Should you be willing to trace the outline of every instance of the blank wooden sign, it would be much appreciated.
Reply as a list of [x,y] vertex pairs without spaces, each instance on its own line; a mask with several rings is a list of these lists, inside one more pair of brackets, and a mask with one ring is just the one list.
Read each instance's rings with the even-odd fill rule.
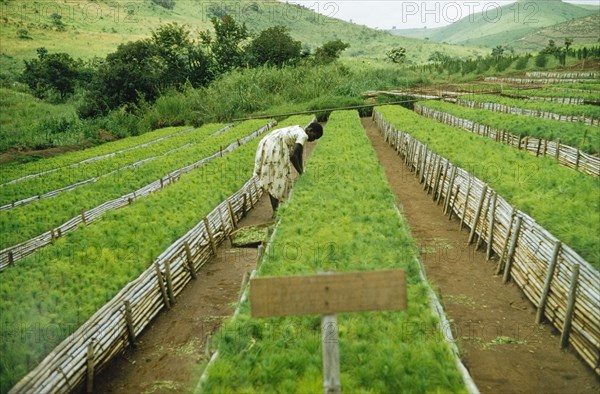
[[287,316],[309,314],[317,314],[326,315],[344,312],[402,310],[407,308],[406,283],[405,272],[401,270],[382,270],[380,271],[345,273],[334,273],[304,276],[270,277],[252,279],[250,283],[250,290],[251,312],[253,317]]

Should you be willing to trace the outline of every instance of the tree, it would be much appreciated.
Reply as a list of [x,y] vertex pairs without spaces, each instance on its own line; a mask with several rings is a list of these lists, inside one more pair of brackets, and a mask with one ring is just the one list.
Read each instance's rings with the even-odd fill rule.
[[497,58],[502,57],[505,51],[505,47],[504,47],[501,45],[497,45],[496,47],[492,49],[491,57]]
[[550,39],[548,45],[539,53],[548,54],[554,54],[558,51],[558,47],[556,45],[554,40]]
[[215,62],[217,72],[222,73],[226,72],[237,67],[241,67],[244,63],[244,52],[242,47],[242,43],[248,36],[248,32],[245,24],[239,25],[230,15],[226,15],[221,18],[210,18],[214,28],[214,38],[209,31],[202,32],[200,36],[203,43],[208,46]]
[[127,104],[132,104],[136,105],[143,101],[153,102],[163,87],[162,79],[168,66],[160,55],[156,45],[149,40],[141,40],[119,45],[116,52],[107,55],[106,59],[100,66],[85,97],[84,103],[78,110],[81,117],[91,117],[103,115],[114,109]]
[[338,40],[329,41],[316,49],[315,54],[315,62],[318,64],[327,64],[332,62],[338,59],[341,53],[351,45],[345,43],[338,39]]
[[162,84],[177,87],[189,82],[195,87],[202,86],[208,83],[213,77],[213,65],[208,56],[204,53],[200,47],[191,37],[191,33],[185,26],[181,26],[176,23],[171,23],[160,27],[152,33],[151,41],[156,46],[158,55],[163,59],[166,65],[166,69],[162,78]]
[[292,63],[298,60],[301,56],[301,52],[302,46],[300,41],[296,41],[290,36],[286,27],[282,26],[274,26],[263,31],[252,41],[247,50],[249,61],[252,66],[257,66],[265,64],[277,66],[282,66],[287,63]]
[[61,53],[49,54],[46,48],[42,48],[37,49],[38,58],[30,61],[25,61],[25,69],[21,75],[21,80],[31,88],[35,96],[43,99],[47,98],[53,94],[58,94],[60,100],[64,100],[68,95],[73,93],[77,82],[78,73],[77,62],[66,53]]
[[392,63],[399,64],[403,63],[406,58],[406,49],[402,47],[398,47],[390,50],[385,53],[387,57]]
[[570,48],[574,41],[573,38],[565,38],[564,43],[567,52],[568,52]]

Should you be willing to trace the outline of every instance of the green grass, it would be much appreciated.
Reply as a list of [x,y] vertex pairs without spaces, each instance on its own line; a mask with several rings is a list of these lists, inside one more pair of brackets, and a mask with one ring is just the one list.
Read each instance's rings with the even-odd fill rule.
[[[121,288],[139,275],[155,257],[196,224],[216,206],[243,185],[252,174],[255,151],[259,140],[255,139],[226,156],[212,161],[204,166],[181,177],[180,181],[160,192],[137,201],[129,207],[107,213],[96,223],[68,234],[3,272],[0,284],[0,330],[4,339],[0,344],[0,392],[4,393],[47,355],[51,350],[84,322],[97,310],[118,293]],[[292,118],[282,125],[307,124],[310,116]]]
[[595,268],[600,270],[600,239],[597,235],[600,231],[600,206],[598,200],[600,185],[596,178],[568,169],[556,163],[553,159],[545,157],[535,157],[525,152],[495,142],[485,137],[478,136],[440,123],[434,120],[425,118],[400,107],[387,106],[376,108],[385,118],[399,129],[409,133],[419,140],[427,144],[432,151],[448,159],[457,166],[467,169],[495,190],[512,205],[529,215],[553,235],[572,248]]
[[[350,392],[463,392],[464,387],[443,337],[437,330],[438,324],[429,307],[428,286],[420,280],[415,246],[406,224],[394,208],[394,197],[356,113],[348,110],[332,114],[303,175],[297,181],[290,201],[282,207],[279,216],[281,220],[268,252],[260,263],[259,276],[283,276],[332,271],[341,272],[401,268],[406,270],[408,285],[408,310],[400,312],[338,313],[341,378],[342,391]],[[322,369],[319,316],[254,319],[249,315],[249,304],[245,301],[237,318],[230,321],[217,333],[219,356],[211,366],[201,392],[242,392],[246,393],[287,392],[305,393],[322,391]]]
[[0,126],[0,153],[11,148],[19,149],[35,147],[47,147],[63,145],[72,145],[84,142],[86,138],[83,132],[62,132],[59,127],[53,129],[47,126],[52,126],[52,122],[58,122],[63,119],[67,122],[73,123],[78,121],[74,106],[66,104],[52,104],[39,100],[28,94],[6,88],[0,87]]
[[[198,136],[204,136],[198,143],[174,153],[143,164],[137,167],[117,172],[92,183],[81,186],[72,191],[62,193],[55,197],[38,200],[23,206],[0,212],[0,228],[5,235],[0,241],[0,248],[5,248],[27,240],[42,233],[58,226],[81,213],[113,199],[134,191],[162,177],[175,170],[186,166],[217,152],[224,147],[246,136],[267,124],[269,119],[245,121],[231,130],[213,137],[207,137],[224,125],[220,124],[211,124],[203,126],[198,132]],[[109,163],[115,158],[108,158]]]
[[528,136],[553,140],[560,138],[561,143],[575,147],[592,154],[600,152],[600,129],[596,126],[588,126],[580,122],[565,122],[554,120],[493,112],[483,109],[472,109],[445,102],[435,101],[424,101],[417,103],[425,107],[448,113],[458,117],[489,126],[499,130],[504,130],[519,136]]

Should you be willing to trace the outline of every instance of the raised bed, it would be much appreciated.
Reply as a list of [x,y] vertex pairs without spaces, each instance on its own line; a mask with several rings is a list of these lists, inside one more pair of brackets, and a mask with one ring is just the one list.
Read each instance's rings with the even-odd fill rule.
[[498,257],[497,272],[503,274],[504,281],[512,279],[538,309],[538,323],[545,317],[561,332],[561,347],[570,343],[580,356],[596,373],[600,375],[600,296],[598,292],[600,273],[572,249],[541,226],[530,216],[514,207],[481,178],[436,153],[434,148],[413,136],[415,121],[411,113],[401,108],[383,107],[374,111],[374,117],[384,137],[404,158],[406,163],[422,181],[426,190],[441,204],[444,212],[459,218],[461,227],[465,225],[471,228],[469,241],[487,245],[488,258],[494,253]]
[[[450,104],[438,103],[418,103],[413,107],[416,113],[454,127],[459,127],[475,134],[487,137],[497,142],[506,144],[526,151],[538,157],[552,157],[560,164],[589,175],[600,176],[600,158],[569,145],[562,143],[560,139],[549,140],[542,137],[517,135],[507,131],[506,123],[503,129],[496,128],[489,124],[484,124],[433,108],[441,106],[445,109],[451,109]],[[523,132],[522,128],[514,127],[519,131]]]
[[[323,138],[319,141],[303,174],[296,182],[290,201],[280,208],[278,225],[259,267],[257,276],[280,276],[313,274],[323,271],[347,272],[399,268],[406,269],[408,284],[408,310],[400,312],[384,312],[340,314],[338,321],[342,392],[478,392],[453,352],[452,339],[438,304],[432,300],[433,294],[423,277],[417,257],[418,253],[405,222],[395,205],[395,199],[355,111],[333,112],[329,119]],[[253,319],[250,315],[248,302],[242,302],[235,316],[217,334],[217,349],[195,392],[323,392],[320,316]]]

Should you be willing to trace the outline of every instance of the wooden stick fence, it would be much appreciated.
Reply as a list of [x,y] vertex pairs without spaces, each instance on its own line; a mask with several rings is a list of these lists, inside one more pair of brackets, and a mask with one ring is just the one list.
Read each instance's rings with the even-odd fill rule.
[[[523,212],[516,210],[490,187],[467,171],[454,165],[431,151],[422,143],[410,135],[398,130],[379,113],[374,111],[374,118],[386,141],[398,151],[410,168],[429,189],[435,181],[434,165],[442,166],[442,171],[455,174],[439,182],[437,189],[448,202],[449,214],[455,213],[468,226],[475,229],[470,241],[474,242],[476,237],[483,238],[483,242],[488,243],[488,257],[492,250],[500,259],[498,265],[506,279],[511,278],[523,291],[532,303],[538,307],[539,320],[543,316],[568,338],[569,342],[587,364],[600,376],[600,273],[570,248],[562,243]],[[575,269],[579,271],[576,287],[573,282]],[[569,313],[569,298],[574,303]],[[419,151],[426,152],[419,155]]]
[[[540,101],[553,102],[565,104],[572,104],[579,105],[589,103],[585,99],[581,98],[571,97],[546,97],[532,96],[517,94],[501,93],[498,95],[511,98],[526,99],[529,101]],[[565,96],[569,95],[567,93]]]
[[585,72],[576,72],[572,73],[566,72],[552,72],[534,71],[529,72],[525,72],[527,77],[540,78],[540,77],[545,78],[572,78],[595,79],[600,78],[600,72],[593,71]]
[[545,119],[556,120],[566,122],[581,122],[587,125],[591,125],[593,126],[600,125],[600,119],[588,118],[584,116],[576,115],[562,115],[549,112],[512,107],[504,104],[488,102],[483,102],[467,100],[460,98],[456,100],[456,104],[469,108],[484,109],[492,111],[510,114],[514,114],[532,117],[540,117]]
[[537,156],[550,156],[555,158],[559,164],[576,170],[589,175],[600,176],[600,157],[589,154],[571,146],[560,143],[560,140],[553,141],[527,136],[529,137],[522,138],[513,134],[465,119],[440,111],[425,107],[421,105],[415,104],[414,111],[419,114],[437,120],[442,123],[461,128],[476,134],[481,135],[526,151]]
[[160,311],[176,302],[176,297],[195,274],[215,253],[211,240],[215,245],[223,241],[234,228],[233,226],[249,208],[246,204],[256,204],[262,195],[262,189],[258,186],[256,177],[252,177],[242,188],[224,201],[185,235],[175,242],[166,250],[136,279],[128,284],[112,299],[71,335],[55,348],[45,359],[10,390],[10,394],[35,392],[54,393],[66,393],[80,389],[85,384],[89,393],[93,388],[93,376],[105,367],[112,358],[128,346],[133,344],[136,338]]
[[[175,133],[149,141],[145,143],[110,153],[89,158],[73,164],[39,172],[14,179],[1,185],[0,186],[3,186],[16,183],[27,179],[34,178],[54,172],[65,168],[74,167],[84,164],[90,163],[121,154],[134,150],[146,147],[151,145],[177,136],[194,130],[197,128],[191,127]],[[229,125],[222,129],[230,128],[233,126]]]
[[546,84],[569,83],[584,83],[588,82],[593,81],[593,79],[587,78],[520,78],[498,77],[485,77],[484,81],[488,82],[492,82],[514,84]]
[[124,207],[130,204],[135,200],[146,196],[176,182],[180,176],[193,170],[216,158],[224,155],[271,129],[277,123],[273,121],[258,130],[243,138],[231,144],[219,152],[213,154],[187,166],[176,170],[157,180],[133,192],[104,203],[96,207],[82,213],[72,218],[58,227],[17,245],[4,249],[0,251],[0,272],[21,259],[33,253],[40,248],[49,244],[59,237],[68,232],[76,230],[82,224],[87,225],[96,220],[103,214],[108,211]]

